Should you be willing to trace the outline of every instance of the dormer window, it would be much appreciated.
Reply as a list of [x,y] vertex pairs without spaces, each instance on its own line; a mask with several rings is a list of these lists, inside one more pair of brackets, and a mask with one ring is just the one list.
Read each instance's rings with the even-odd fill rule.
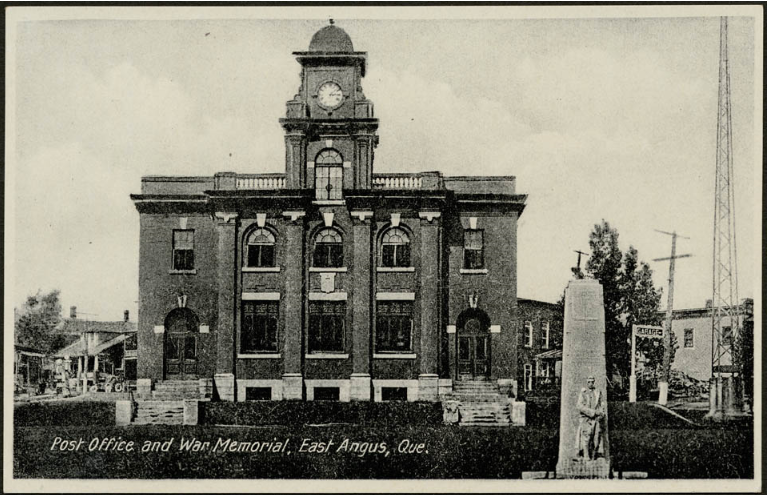
[[334,149],[325,149],[318,154],[315,160],[315,187],[317,200],[341,200],[343,187],[343,160],[340,154]]

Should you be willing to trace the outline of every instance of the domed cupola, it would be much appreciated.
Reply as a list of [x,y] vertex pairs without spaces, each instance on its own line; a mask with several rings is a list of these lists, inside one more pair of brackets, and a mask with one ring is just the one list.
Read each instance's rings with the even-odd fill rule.
[[352,41],[348,34],[342,29],[334,25],[331,19],[331,24],[322,28],[313,35],[309,47],[309,52],[342,53],[350,53],[354,52]]
[[[286,116],[279,120],[285,132],[286,154],[286,186],[289,190],[315,188],[317,201],[339,200],[325,186],[332,185],[334,191],[371,188],[374,150],[378,143],[378,119],[374,118],[373,103],[363,94],[362,79],[365,75],[367,53],[355,50],[350,36],[331,19],[329,24],[316,31],[312,37],[307,51],[293,52],[301,67],[301,81],[298,92],[286,105]],[[328,162],[327,156],[335,157]]]

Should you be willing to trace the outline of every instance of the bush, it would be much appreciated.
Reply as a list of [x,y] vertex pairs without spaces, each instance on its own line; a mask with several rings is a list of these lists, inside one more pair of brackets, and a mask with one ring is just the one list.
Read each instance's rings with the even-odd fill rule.
[[115,402],[74,401],[69,402],[40,402],[20,404],[14,407],[14,425],[19,426],[113,426],[115,422]]
[[362,425],[380,425],[384,426],[409,425],[437,426],[442,424],[442,408],[441,403],[419,402],[333,402],[315,401],[311,402],[291,401],[255,401],[251,402],[201,402],[200,424],[235,425],[288,425],[346,423]]
[[[653,428],[693,429],[698,427],[647,403],[608,402],[608,413],[609,429],[634,430]],[[560,406],[559,402],[529,401],[526,407],[526,425],[536,428],[559,428]],[[700,418],[689,418],[694,421]]]

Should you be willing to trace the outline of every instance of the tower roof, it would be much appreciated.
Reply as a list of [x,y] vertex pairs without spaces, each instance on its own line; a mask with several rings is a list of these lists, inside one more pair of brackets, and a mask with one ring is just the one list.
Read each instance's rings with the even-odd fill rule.
[[345,52],[350,53],[354,52],[352,41],[348,34],[342,29],[334,25],[331,20],[330,25],[324,27],[315,33],[312,38],[309,47],[309,52]]

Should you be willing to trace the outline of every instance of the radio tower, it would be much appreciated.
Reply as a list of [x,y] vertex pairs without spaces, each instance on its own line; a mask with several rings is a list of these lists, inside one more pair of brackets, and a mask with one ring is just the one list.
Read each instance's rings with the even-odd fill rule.
[[713,273],[712,326],[712,376],[710,392],[710,410],[707,417],[722,419],[737,414],[740,403],[738,380],[740,365],[736,350],[740,329],[739,306],[737,283],[737,257],[735,227],[734,187],[730,93],[730,79],[727,43],[727,17],[722,17],[720,21],[720,56],[715,190]]

